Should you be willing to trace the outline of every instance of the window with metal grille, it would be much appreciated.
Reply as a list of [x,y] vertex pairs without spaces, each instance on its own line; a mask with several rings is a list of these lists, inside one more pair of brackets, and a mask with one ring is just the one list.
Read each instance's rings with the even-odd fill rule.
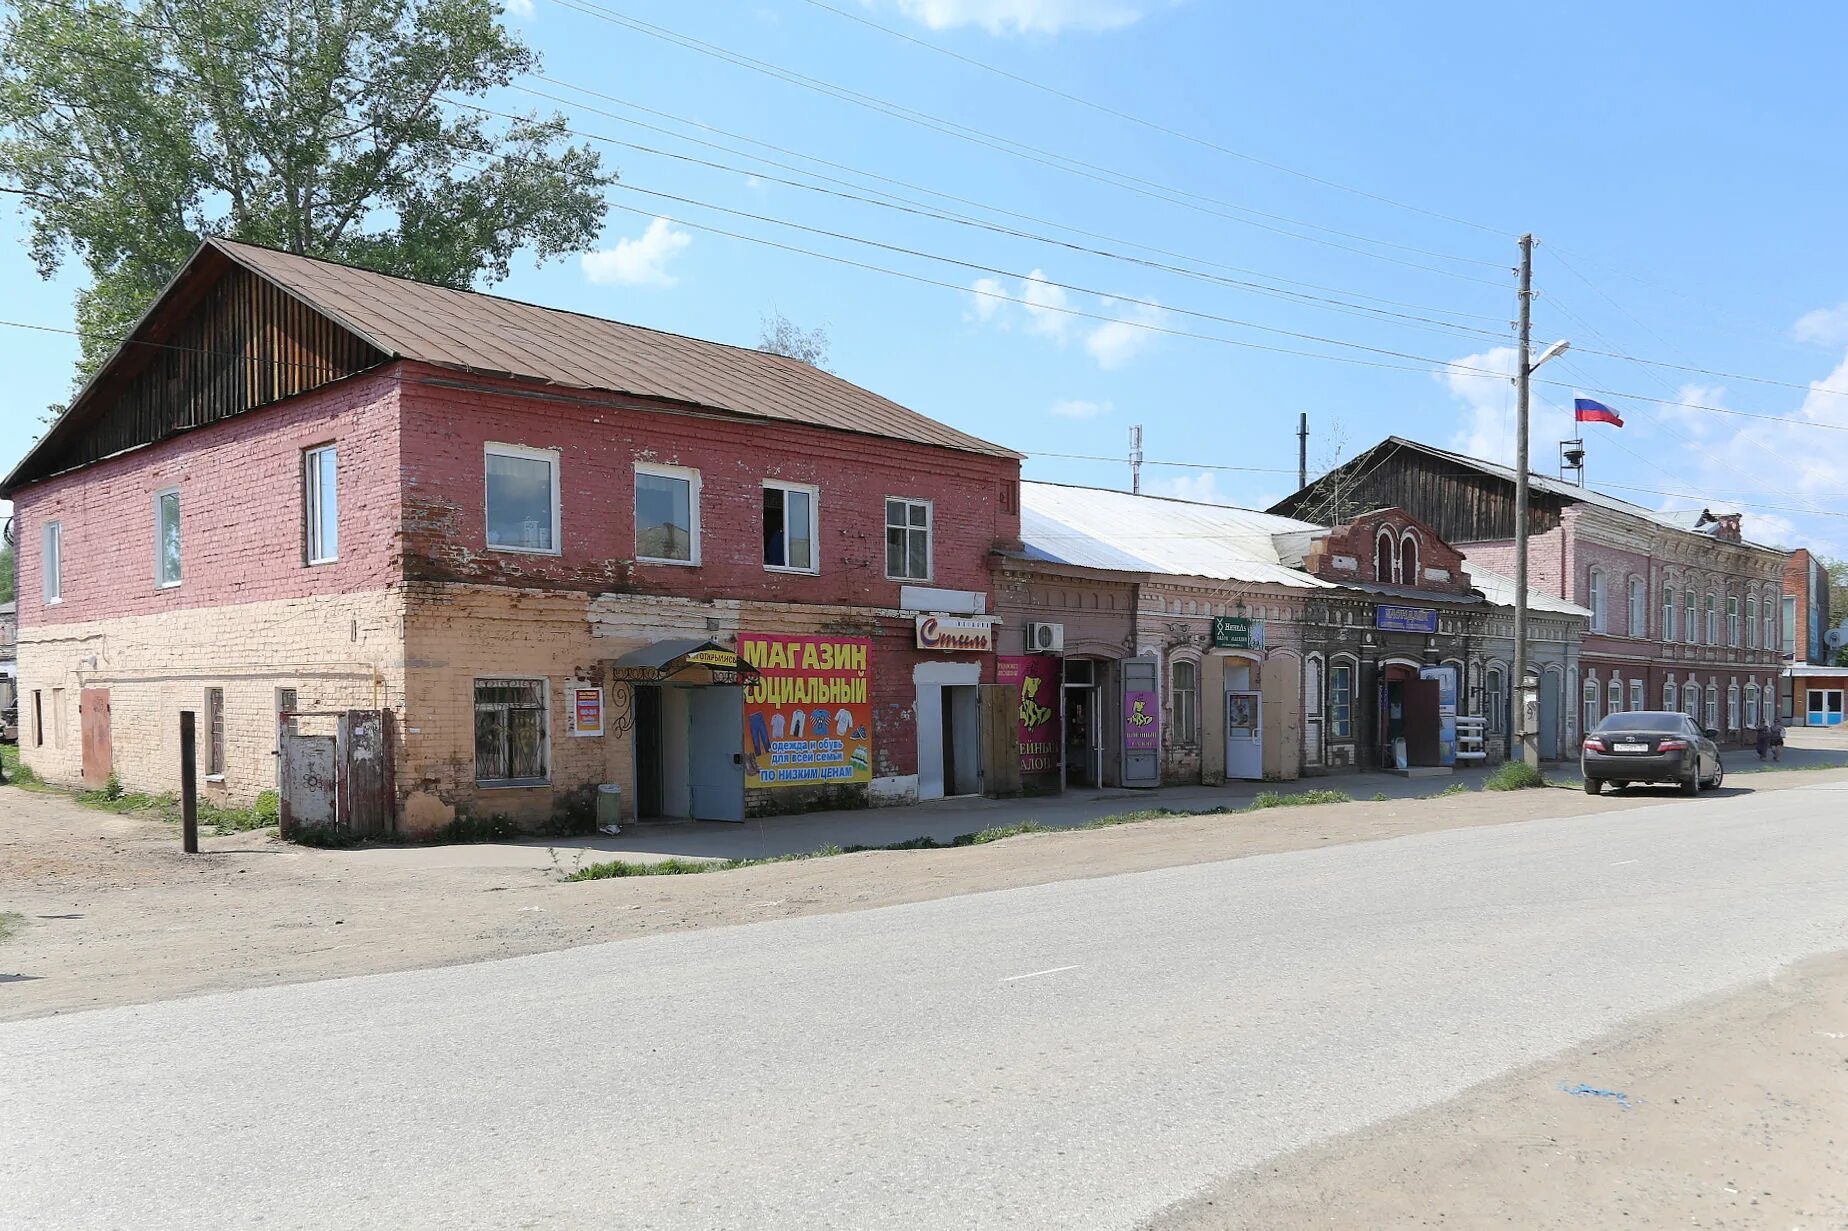
[[225,734],[224,693],[222,688],[207,688],[205,692],[205,724],[208,734],[208,744],[206,772],[208,776],[223,776],[225,772]]
[[887,576],[893,579],[919,581],[930,581],[932,574],[931,531],[931,502],[888,497],[886,505]]
[[1173,710],[1172,738],[1177,745],[1190,746],[1198,744],[1198,664],[1186,661],[1175,661],[1172,666],[1171,694]]
[[475,741],[477,782],[485,784],[543,783],[547,776],[547,721],[544,679],[482,679],[475,682]]

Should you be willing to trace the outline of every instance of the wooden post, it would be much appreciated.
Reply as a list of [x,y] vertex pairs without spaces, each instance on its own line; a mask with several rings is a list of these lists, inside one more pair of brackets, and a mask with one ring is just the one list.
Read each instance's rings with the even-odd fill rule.
[[181,792],[183,838],[184,853],[198,854],[195,716],[192,711],[183,711],[180,716]]

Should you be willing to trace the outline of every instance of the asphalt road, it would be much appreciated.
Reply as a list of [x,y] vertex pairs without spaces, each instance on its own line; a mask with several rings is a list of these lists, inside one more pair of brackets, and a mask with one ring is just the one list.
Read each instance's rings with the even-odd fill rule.
[[1420,1106],[1651,1011],[1774,974],[1783,962],[1848,946],[1848,783],[1755,795],[1742,791],[1612,816],[1464,830],[591,947],[493,963],[268,989],[0,1025],[0,1224],[9,1227],[1128,1227],[1228,1174],[1282,1151]]

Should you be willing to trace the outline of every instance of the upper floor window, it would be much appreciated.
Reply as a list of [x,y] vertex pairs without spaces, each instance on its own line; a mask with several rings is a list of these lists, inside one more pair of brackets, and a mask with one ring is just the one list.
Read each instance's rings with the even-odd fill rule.
[[1753,595],[1747,597],[1745,611],[1745,632],[1748,648],[1758,648],[1759,642],[1759,635],[1758,598]]
[[1416,588],[1421,584],[1420,555],[1417,539],[1409,530],[1401,540],[1399,548],[1399,574],[1402,584]]
[[1720,635],[1718,606],[1716,596],[1710,593],[1706,596],[1705,605],[1706,626],[1705,631],[1705,640],[1707,645],[1718,645]]
[[155,497],[156,529],[156,563],[157,585],[161,587],[178,586],[182,578],[182,533],[179,488],[170,488],[157,493]]
[[1666,642],[1673,641],[1676,635],[1676,619],[1677,611],[1675,591],[1673,587],[1665,587],[1663,591],[1662,612],[1662,622],[1660,632],[1661,639]]
[[60,520],[47,521],[43,528],[41,563],[44,602],[49,605],[61,602],[62,592],[61,576],[62,566],[62,530]]
[[763,561],[766,568],[816,573],[819,567],[816,552],[817,489],[811,486],[766,482],[763,487],[762,522],[764,548]]
[[[1781,644],[1790,648],[1790,652],[1794,654],[1798,646],[1796,623],[1796,599],[1790,595],[1781,599]],[[1766,632],[1765,649],[1775,649],[1779,647],[1779,622],[1774,620],[1768,610],[1765,615]]]
[[1683,635],[1687,644],[1697,644],[1699,639],[1698,597],[1690,587],[1685,596]]
[[638,463],[635,468],[635,552],[638,560],[656,563],[696,565],[700,562],[700,474],[694,469]]
[[928,501],[888,497],[886,501],[886,534],[887,576],[895,580],[930,581],[932,576],[932,504]]
[[489,444],[485,446],[486,540],[489,548],[509,551],[560,554],[559,452],[513,445]]
[[336,449],[332,444],[306,450],[303,455],[304,537],[306,560],[310,565],[335,561],[338,557],[338,528],[336,474]]
[[1398,561],[1395,539],[1390,529],[1382,526],[1376,537],[1375,570],[1375,580],[1381,583],[1391,583],[1397,579],[1396,572]]
[[1728,596],[1726,601],[1728,645],[1735,648],[1741,646],[1741,626],[1740,601],[1737,596]]
[[1642,578],[1632,576],[1629,582],[1629,608],[1627,633],[1633,637],[1644,637],[1648,636],[1647,617],[1647,584]]
[[1605,581],[1602,571],[1594,567],[1588,572],[1588,606],[1592,613],[1590,625],[1591,631],[1601,633],[1606,632],[1608,627],[1608,616]]

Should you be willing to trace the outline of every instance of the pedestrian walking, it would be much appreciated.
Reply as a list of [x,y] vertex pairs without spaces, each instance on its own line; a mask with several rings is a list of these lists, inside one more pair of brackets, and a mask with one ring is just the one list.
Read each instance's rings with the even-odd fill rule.
[[1785,728],[1780,719],[1774,718],[1772,728],[1772,761],[1781,763],[1781,754],[1785,741]]
[[1755,738],[1755,748],[1759,761],[1764,762],[1768,760],[1771,748],[1771,723],[1767,721],[1757,726]]

